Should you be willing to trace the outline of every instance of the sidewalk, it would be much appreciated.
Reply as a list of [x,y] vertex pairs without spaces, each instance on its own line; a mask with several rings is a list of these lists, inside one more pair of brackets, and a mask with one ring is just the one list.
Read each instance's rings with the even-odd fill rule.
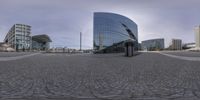
[[177,55],[179,54],[175,54],[171,53],[173,54],[162,52],[156,52],[158,53],[162,55],[163,55],[174,58],[183,60],[192,61],[200,61],[200,56],[197,56],[195,55],[196,56],[188,55],[187,52],[184,52],[187,54],[183,55],[185,54],[180,55],[182,54]]
[[[41,53],[30,53],[26,54],[24,53],[20,54],[16,52],[8,53],[3,52],[3,54],[1,51],[0,56],[0,61],[8,61],[20,59],[32,56],[40,54]],[[6,56],[6,54],[7,54],[7,55]]]

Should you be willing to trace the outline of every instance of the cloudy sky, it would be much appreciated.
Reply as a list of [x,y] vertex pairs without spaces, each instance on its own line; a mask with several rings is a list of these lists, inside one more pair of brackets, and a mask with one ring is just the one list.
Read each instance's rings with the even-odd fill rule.
[[83,48],[92,48],[93,34],[93,12],[111,12],[120,14],[128,17],[137,23],[139,31],[139,41],[155,38],[165,38],[166,46],[168,45],[170,40],[174,38],[182,39],[184,43],[190,42],[194,42],[194,27],[200,24],[200,0],[0,0],[0,41],[4,41],[3,40],[6,34],[13,24],[18,23],[27,24],[32,26],[32,35],[43,34],[48,34],[52,38],[53,42],[51,46],[56,47],[62,47],[79,48],[79,33],[82,32],[83,34]]

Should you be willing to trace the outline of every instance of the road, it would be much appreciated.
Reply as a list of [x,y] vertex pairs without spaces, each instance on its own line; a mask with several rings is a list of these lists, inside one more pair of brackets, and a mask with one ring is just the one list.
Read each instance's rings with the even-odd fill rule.
[[15,60],[5,61],[0,61],[0,99],[4,100],[75,100],[143,100],[200,100],[200,61],[189,61],[173,58],[157,53],[144,53],[144,52],[134,57],[124,57],[123,54],[90,54],[78,55],[56,54],[39,54],[28,57]]

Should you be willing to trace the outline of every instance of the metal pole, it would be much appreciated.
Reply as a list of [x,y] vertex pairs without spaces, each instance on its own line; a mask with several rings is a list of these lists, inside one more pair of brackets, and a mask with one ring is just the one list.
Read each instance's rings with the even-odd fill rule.
[[80,52],[82,49],[82,33],[80,31]]

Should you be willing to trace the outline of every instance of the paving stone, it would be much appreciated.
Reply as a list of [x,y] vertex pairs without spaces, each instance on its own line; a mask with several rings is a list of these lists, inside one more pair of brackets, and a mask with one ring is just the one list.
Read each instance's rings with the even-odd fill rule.
[[200,62],[196,61],[186,61],[178,59],[171,58],[157,53],[142,53],[134,57],[124,57],[123,54],[99,54],[95,55],[91,54],[78,55],[56,54],[40,54],[33,56],[11,61],[0,62],[0,99],[5,100],[13,99],[30,100],[38,99],[39,100],[64,100],[68,99],[75,100],[111,100],[109,99],[118,100],[166,100],[170,99],[175,100],[196,100],[200,99]]

